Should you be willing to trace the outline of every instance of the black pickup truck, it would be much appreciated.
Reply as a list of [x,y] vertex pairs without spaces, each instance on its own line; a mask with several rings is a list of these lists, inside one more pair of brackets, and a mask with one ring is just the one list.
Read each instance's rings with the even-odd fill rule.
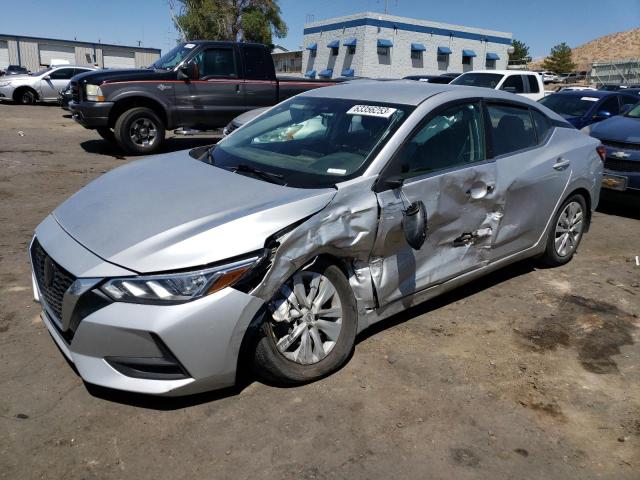
[[277,78],[269,49],[262,44],[204,41],[194,41],[177,46],[146,69],[124,70],[100,70],[76,76],[71,80],[72,98],[69,107],[76,121],[87,128],[94,129],[105,139],[117,142],[122,149],[130,154],[148,154],[157,150],[163,142],[166,129],[208,130],[222,127],[239,114],[255,108],[270,106],[306,90],[334,84],[330,81],[295,78]]

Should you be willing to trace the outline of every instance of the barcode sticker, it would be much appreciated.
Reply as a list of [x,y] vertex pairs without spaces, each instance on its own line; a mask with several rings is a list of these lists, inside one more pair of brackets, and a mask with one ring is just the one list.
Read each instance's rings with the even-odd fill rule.
[[353,115],[368,116],[384,118],[388,118],[394,114],[398,110],[390,107],[370,105],[355,105],[346,112],[347,115]]
[[585,101],[596,102],[600,99],[599,98],[593,97],[581,97],[581,100]]
[[346,169],[330,168],[328,170],[327,168],[327,173],[342,175],[346,174]]
[[190,43],[184,45],[184,48],[191,49],[195,47],[197,45]]

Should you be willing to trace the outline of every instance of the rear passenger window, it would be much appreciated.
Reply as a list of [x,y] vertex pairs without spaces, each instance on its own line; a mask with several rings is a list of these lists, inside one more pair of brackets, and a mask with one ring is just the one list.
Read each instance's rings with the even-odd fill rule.
[[552,125],[550,121],[547,116],[536,110],[531,110],[532,115],[536,131],[537,132],[538,144],[544,143],[550,134],[552,129]]
[[506,79],[501,88],[503,90],[512,93],[524,93],[524,87],[521,75],[511,75]]
[[263,47],[245,46],[247,45],[241,47],[243,52],[246,75],[246,79],[259,80],[271,80],[270,71],[273,65],[268,65],[266,61],[272,62],[270,55],[265,55]]
[[526,78],[528,82],[529,89],[529,93],[540,93],[539,84],[536,76],[532,75],[526,75]]
[[397,167],[401,176],[405,178],[422,175],[429,172],[447,169],[458,166],[462,166],[485,160],[485,153],[484,134],[481,109],[477,103],[456,105],[446,109],[432,118],[412,136],[408,143],[404,145],[397,158]]
[[500,105],[489,105],[488,110],[491,123],[493,154],[497,156],[514,152],[528,148],[536,145],[536,138],[531,116],[528,109],[516,107]]
[[229,48],[211,48],[201,52],[196,55],[195,60],[199,68],[200,74],[200,78],[217,77],[237,77],[233,50]]

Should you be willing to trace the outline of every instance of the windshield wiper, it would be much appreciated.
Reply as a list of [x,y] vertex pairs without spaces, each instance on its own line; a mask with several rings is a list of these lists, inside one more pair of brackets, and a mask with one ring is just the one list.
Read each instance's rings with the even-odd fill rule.
[[286,184],[281,180],[283,177],[283,175],[275,173],[265,171],[251,166],[246,164],[241,163],[229,168],[234,169],[234,172],[241,172],[250,173],[255,175],[259,177],[268,182],[282,185]]

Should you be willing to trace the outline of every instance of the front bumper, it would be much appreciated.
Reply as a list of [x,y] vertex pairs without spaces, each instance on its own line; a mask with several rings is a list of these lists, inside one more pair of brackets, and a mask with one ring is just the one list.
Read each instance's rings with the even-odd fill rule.
[[91,102],[83,101],[79,102],[71,101],[68,106],[74,120],[86,128],[108,127],[109,119],[109,114],[114,104],[113,102]]
[[12,101],[13,99],[13,94],[15,90],[15,87],[11,86],[3,86],[5,87],[0,87],[0,101]]
[[[109,302],[80,319],[72,335],[62,330],[46,300],[34,274],[34,296],[43,303],[42,318],[54,340],[65,355],[76,367],[85,382],[115,389],[147,394],[173,396],[189,394],[231,386],[235,383],[240,348],[248,327],[263,305],[263,301],[248,294],[229,288],[191,302],[177,305],[152,305]],[[74,275],[84,269],[81,265],[73,264],[75,258],[93,255],[68,236],[64,239],[50,220],[45,220],[35,233],[39,243],[55,262]],[[103,265],[94,266],[90,276],[99,270],[110,271],[110,263],[102,261]],[[164,368],[168,365],[174,367],[169,372]]]

